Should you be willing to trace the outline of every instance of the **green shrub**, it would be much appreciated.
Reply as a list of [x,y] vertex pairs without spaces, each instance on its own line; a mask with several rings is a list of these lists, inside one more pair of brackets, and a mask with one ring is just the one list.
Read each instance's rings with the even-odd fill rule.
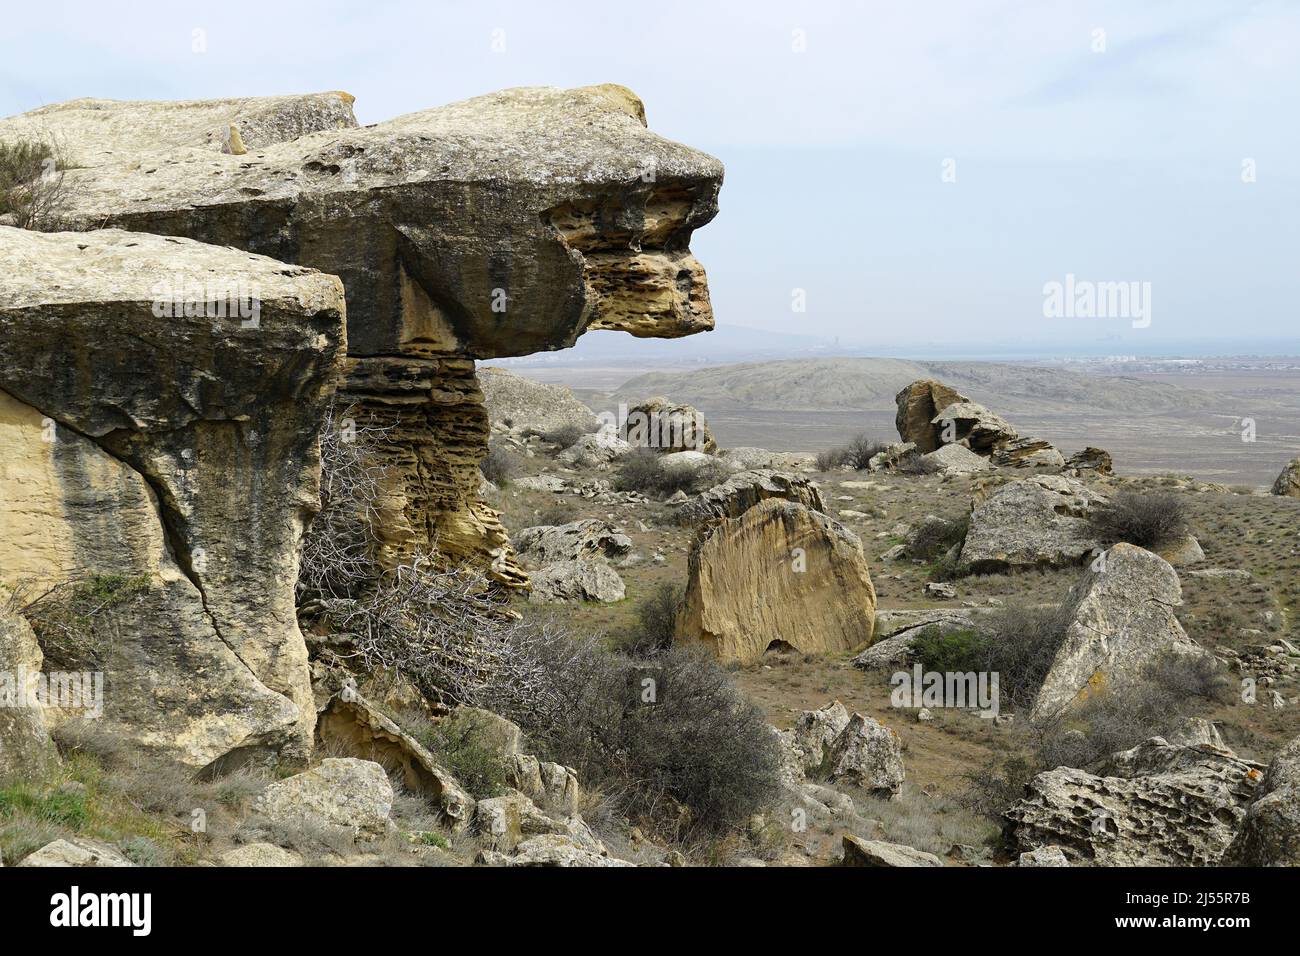
[[928,671],[943,673],[964,673],[981,670],[986,658],[985,637],[973,630],[963,629],[946,631],[937,625],[924,629],[912,645],[913,657]]
[[491,730],[484,715],[467,711],[456,713],[422,729],[417,734],[420,741],[438,760],[477,800],[499,796],[506,788],[508,769],[500,750],[490,744]]

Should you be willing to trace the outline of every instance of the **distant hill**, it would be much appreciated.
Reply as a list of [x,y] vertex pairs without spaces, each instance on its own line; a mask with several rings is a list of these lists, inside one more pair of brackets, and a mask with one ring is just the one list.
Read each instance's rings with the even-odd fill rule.
[[925,377],[941,380],[1002,414],[1093,410],[1146,415],[1208,407],[1216,400],[1210,394],[1169,384],[1119,376],[1106,376],[1008,363],[966,362],[924,362],[887,358],[815,358],[735,364],[686,370],[647,373],[628,380],[612,396],[613,401],[632,401],[659,394],[706,409],[726,410],[741,409],[808,411],[847,409],[878,410],[893,406],[895,394],[908,383]]

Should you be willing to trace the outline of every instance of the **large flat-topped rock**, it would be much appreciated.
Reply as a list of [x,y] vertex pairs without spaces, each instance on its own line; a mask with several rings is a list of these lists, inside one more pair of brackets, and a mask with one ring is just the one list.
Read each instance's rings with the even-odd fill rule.
[[319,131],[358,126],[352,110],[353,96],[340,91],[314,94],[236,98],[194,101],[121,101],[85,98],[43,107],[0,122],[0,140],[33,139],[56,142],[69,166],[90,167],[137,162],[152,165],[159,155],[190,150],[196,159],[209,153],[245,149],[257,149]]
[[[713,321],[704,272],[687,247],[693,230],[715,215],[723,168],[716,159],[649,132],[640,100],[624,87],[610,85],[569,90],[547,88],[507,90],[363,128],[319,131],[233,155],[197,145],[144,144],[125,161],[64,172],[61,215],[68,228],[86,230],[114,227],[226,245],[339,275],[347,296],[348,362],[342,373],[340,401],[390,431],[380,454],[393,482],[379,526],[385,565],[431,548],[489,567],[496,580],[524,584],[498,516],[479,499],[479,469],[490,431],[472,360],[563,348],[588,329],[620,329],[638,336],[678,336],[711,329]],[[43,118],[60,143],[95,130],[68,104]],[[161,112],[202,115],[187,138],[224,111],[201,104],[153,104]],[[99,155],[121,148],[122,137],[106,123],[103,143],[84,142],[78,148]],[[118,104],[126,112],[147,110],[148,104]],[[0,137],[20,121],[0,121]]]
[[152,160],[67,171],[65,217],[73,228],[121,227],[236,246],[340,275],[348,292],[349,354],[423,356],[461,354],[483,359],[567,347],[587,328],[617,328],[642,336],[677,336],[713,328],[704,272],[687,247],[692,230],[713,218],[723,171],[718,160],[649,132],[638,98],[619,86],[569,90],[538,88],[508,90],[362,128],[319,132],[238,155],[155,149]]
[[344,296],[337,278],[233,249],[115,230],[42,234],[0,227],[0,498],[0,584],[37,589],[127,579],[133,585],[108,615],[113,639],[88,649],[92,658],[73,667],[105,673],[105,721],[143,747],[195,767],[267,753],[306,754],[315,717],[305,645],[294,614],[299,542],[307,519],[319,504],[319,426],[336,382],[343,341]]

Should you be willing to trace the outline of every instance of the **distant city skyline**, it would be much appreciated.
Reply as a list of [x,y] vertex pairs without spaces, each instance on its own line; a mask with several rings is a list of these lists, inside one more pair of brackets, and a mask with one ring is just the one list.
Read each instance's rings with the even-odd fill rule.
[[[71,98],[183,99],[347,89],[365,123],[511,86],[624,83],[644,98],[652,130],[717,155],[728,166],[718,219],[698,232],[692,246],[708,270],[717,323],[843,339],[885,349],[906,343],[1115,342],[1115,352],[1143,351],[1182,340],[1287,338],[1300,329],[1300,169],[1300,8],[1284,2],[913,2],[660,2],[651,10],[597,2],[367,3],[135,3],[126,9],[51,2],[9,9],[0,49],[0,105],[6,115]],[[1150,283],[1150,324],[1138,328],[1124,316],[1056,318],[1044,314],[1045,287],[1071,276],[1093,283]]]

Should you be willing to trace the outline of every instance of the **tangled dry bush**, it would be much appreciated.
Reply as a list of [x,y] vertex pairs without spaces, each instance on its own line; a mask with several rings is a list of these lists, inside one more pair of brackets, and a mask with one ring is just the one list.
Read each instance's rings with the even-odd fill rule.
[[484,708],[520,724],[538,754],[577,770],[587,786],[601,790],[628,815],[644,821],[671,839],[732,828],[769,803],[777,790],[777,743],[760,712],[743,698],[728,673],[711,660],[665,648],[664,630],[680,596],[659,593],[645,606],[642,625],[647,635],[637,659],[604,650],[598,636],[579,636],[545,618],[525,619],[510,611],[507,595],[473,568],[450,564],[435,549],[391,570],[380,568],[373,558],[374,500],[384,486],[384,474],[369,464],[382,430],[355,428],[346,442],[333,432],[341,423],[332,412],[322,442],[322,511],[308,536],[299,586],[300,614],[332,634],[329,645],[334,656],[361,671],[404,675],[432,700]]
[[56,228],[58,216],[66,201],[63,171],[66,165],[62,150],[52,138],[47,140],[32,140],[0,141],[0,216],[10,217],[12,224],[20,228],[46,230]]
[[1120,542],[1126,542],[1152,550],[1159,550],[1181,543],[1191,532],[1190,514],[1185,500],[1173,492],[1156,492],[1142,493],[1122,490],[1109,501],[1094,508],[1090,517],[1090,522],[1099,538],[1108,545]]
[[856,471],[861,471],[867,468],[872,457],[888,449],[889,444],[873,439],[864,433],[856,436],[845,444],[821,451],[816,455],[816,466],[819,471],[830,471],[842,467],[846,467]]

